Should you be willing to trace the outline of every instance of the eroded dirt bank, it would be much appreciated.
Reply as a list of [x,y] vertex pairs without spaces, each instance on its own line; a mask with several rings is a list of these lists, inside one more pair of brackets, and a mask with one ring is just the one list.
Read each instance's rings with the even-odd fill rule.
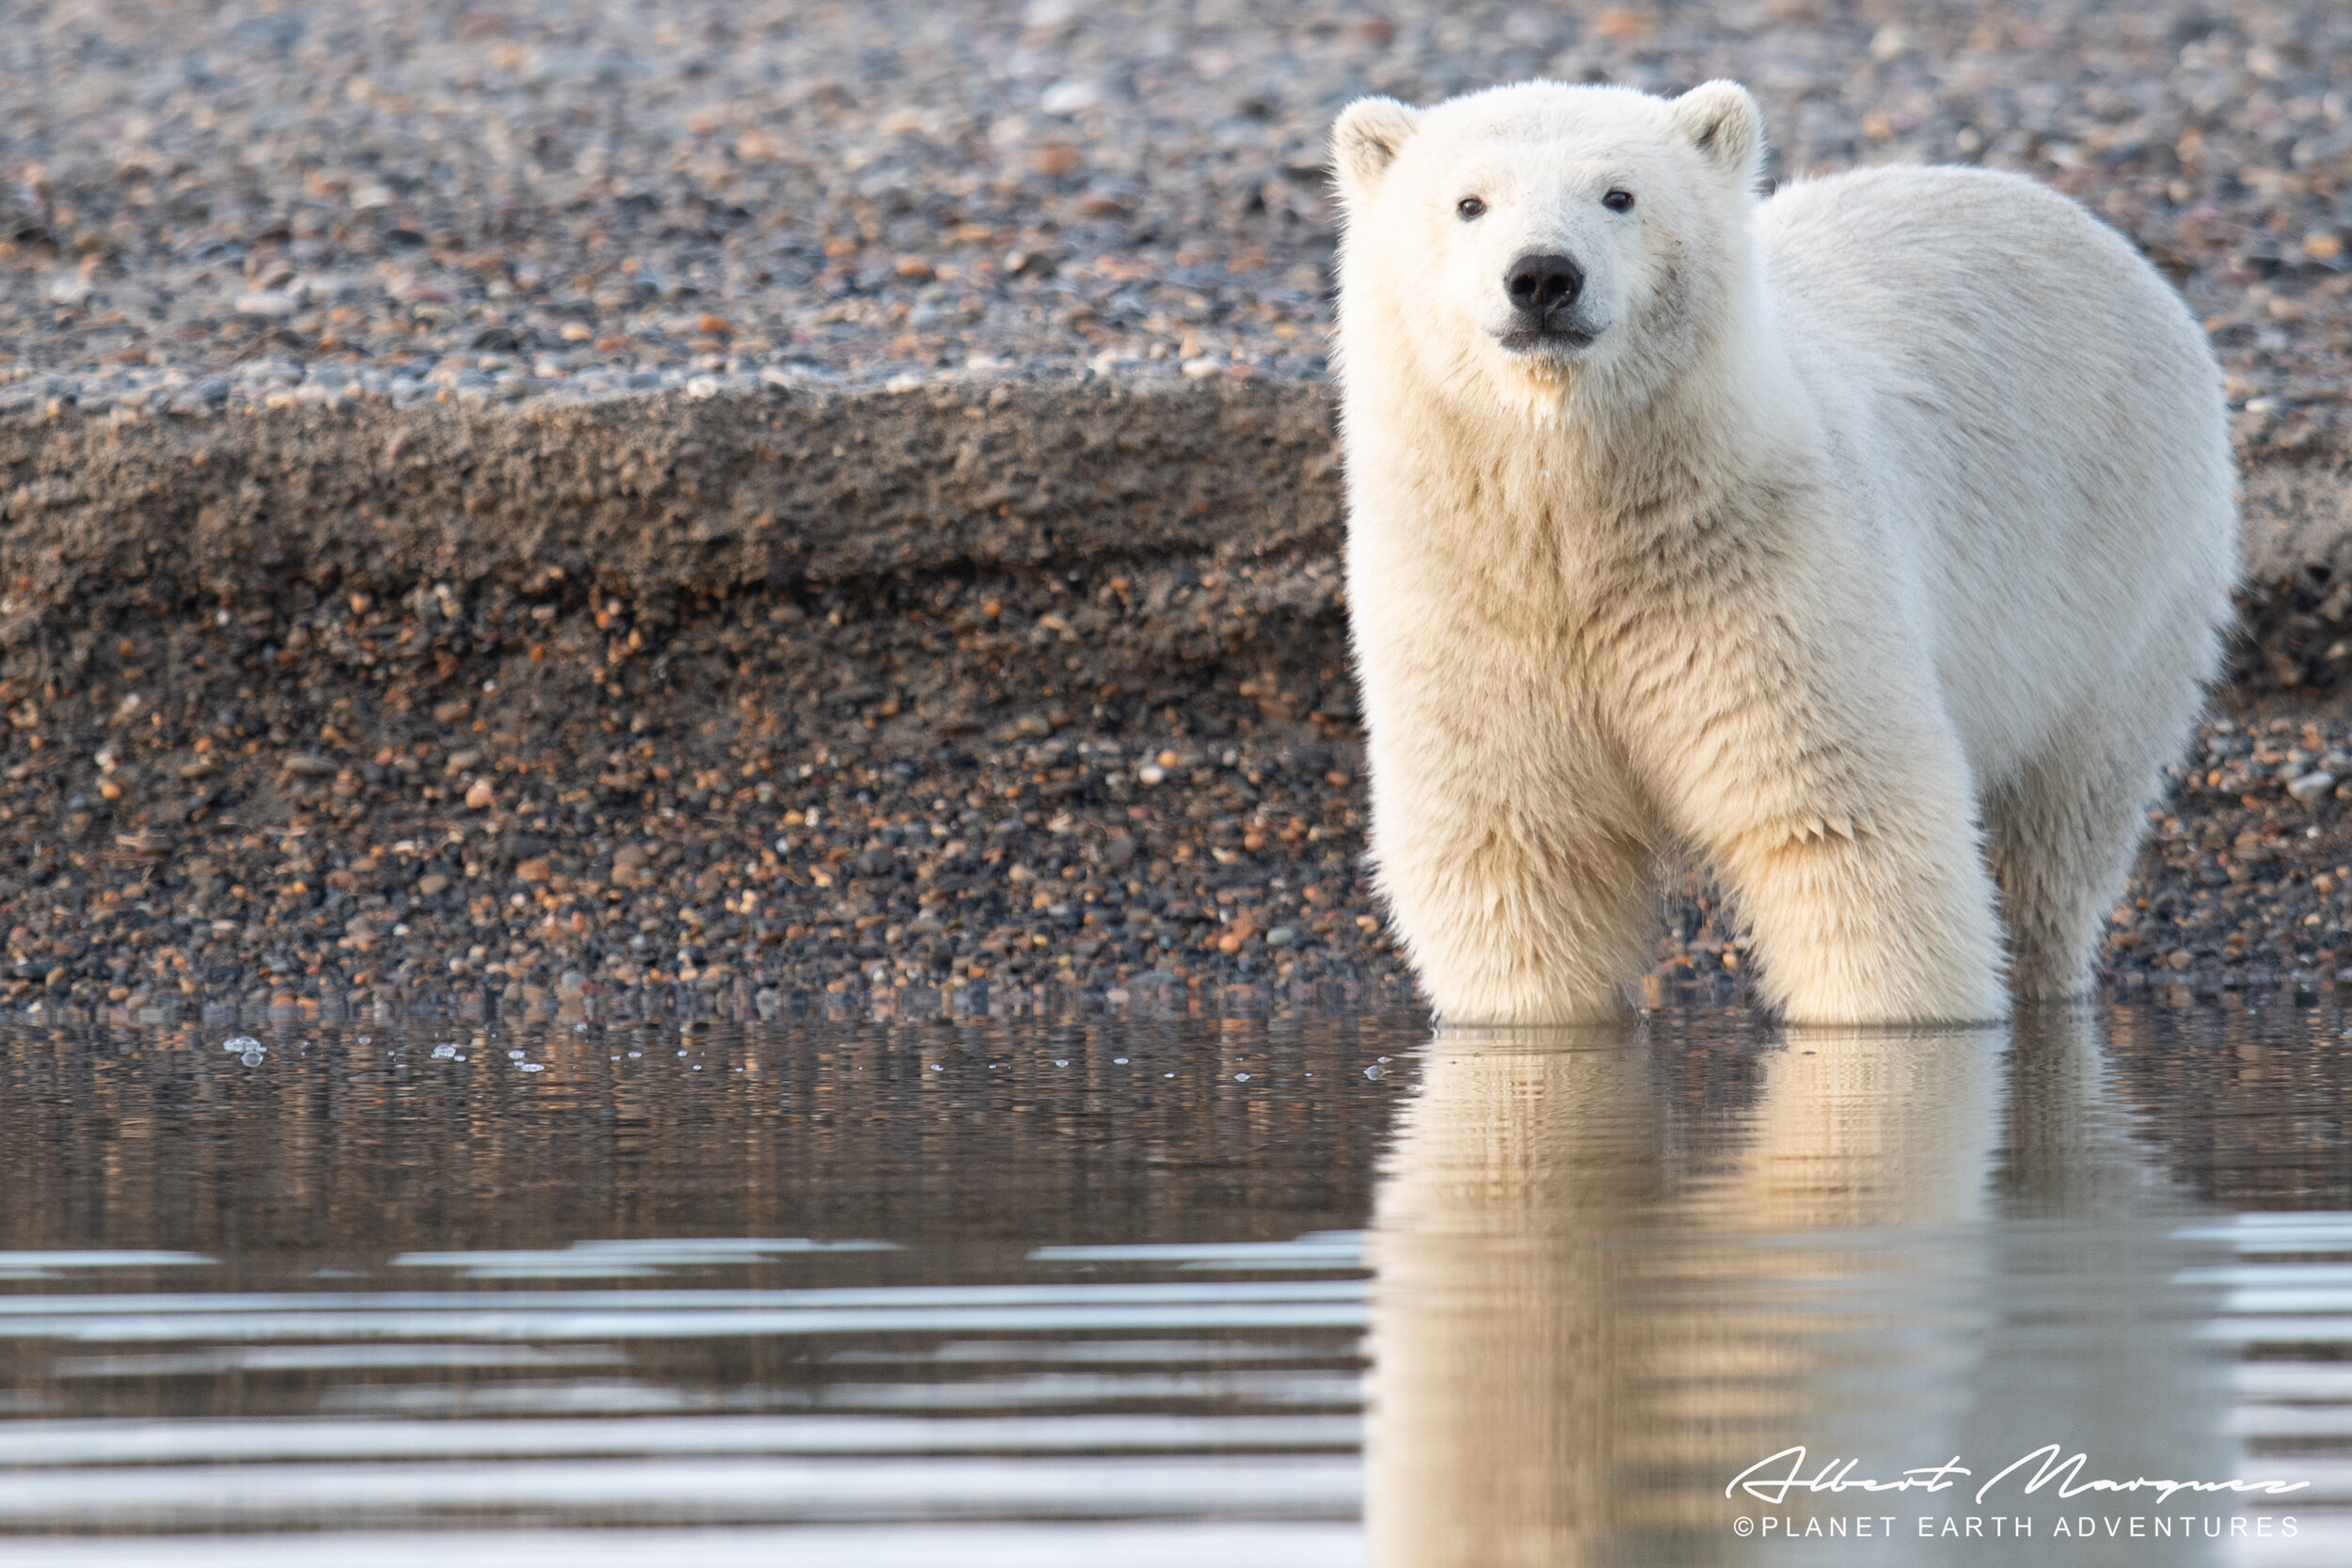
[[[1407,995],[1359,872],[1363,792],[1336,553],[1341,512],[1326,391],[1312,383],[1123,384],[1097,381],[975,383],[895,394],[800,388],[519,407],[302,409],[192,419],[48,417],[0,425],[7,525],[0,531],[0,690],[8,721],[0,784],[0,994],[19,1017],[307,1017],[423,1007],[619,1010],[893,1005],[1138,992],[1201,980]],[[2352,739],[2327,692],[2352,654],[2342,466],[2308,451],[2249,453],[2249,639],[2212,730],[2164,809],[2109,954],[2119,986],[2262,984],[2334,974],[2352,866],[2336,780],[2352,777]],[[1698,890],[1673,902],[1657,984],[1738,987],[1736,938]]]

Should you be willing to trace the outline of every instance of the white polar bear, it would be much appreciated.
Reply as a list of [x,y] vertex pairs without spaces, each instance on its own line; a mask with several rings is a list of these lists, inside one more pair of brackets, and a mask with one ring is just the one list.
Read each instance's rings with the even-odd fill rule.
[[1454,1022],[1579,1022],[1613,1014],[1654,950],[1660,863],[1692,856],[1709,864],[1749,927],[1764,995],[1797,1022],[1949,1022],[2000,1017],[2009,998],[2075,997],[2134,853],[2161,763],[2178,753],[2216,667],[2237,554],[2232,464],[2217,361],[2179,299],[2122,239],[2067,199],[2019,177],[1965,168],[1885,167],[1801,182],[1760,203],[1761,115],[1741,87],[1715,81],[1670,102],[1625,89],[1528,83],[1415,109],[1386,99],[1355,103],[1335,126],[1335,162],[1344,210],[1338,342],[1349,501],[1348,581],[1369,746],[1373,857],[1393,922],[1439,1016]]

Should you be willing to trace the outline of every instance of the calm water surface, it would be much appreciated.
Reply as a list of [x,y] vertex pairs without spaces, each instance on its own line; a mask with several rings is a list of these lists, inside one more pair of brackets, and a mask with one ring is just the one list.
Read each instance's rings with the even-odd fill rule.
[[[2352,1018],[2309,999],[2045,1017],[2000,1032],[1788,1034],[1737,1013],[1663,1011],[1621,1035],[1443,1034],[1398,1018],[1001,1020],[688,1030],[319,1028],[232,1042],[224,1032],[0,1035],[0,1560],[12,1564],[564,1563],[1434,1565],[1967,1562],[2352,1564]],[[2038,1460],[1977,1500],[1978,1486],[2047,1443],[2087,1457],[2073,1480],[2305,1482],[2290,1495],[2024,1490]],[[1949,1465],[1937,1491],[1862,1489]]]

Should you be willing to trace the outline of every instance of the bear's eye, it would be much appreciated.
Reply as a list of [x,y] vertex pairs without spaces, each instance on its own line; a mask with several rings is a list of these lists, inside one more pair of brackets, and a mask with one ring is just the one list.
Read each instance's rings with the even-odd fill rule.
[[1455,209],[1458,217],[1465,222],[1474,220],[1483,215],[1486,209],[1486,204],[1481,198],[1474,197],[1467,197],[1458,201]]
[[1612,212],[1622,213],[1630,210],[1634,203],[1634,198],[1631,193],[1621,189],[1613,189],[1602,198],[1603,206]]

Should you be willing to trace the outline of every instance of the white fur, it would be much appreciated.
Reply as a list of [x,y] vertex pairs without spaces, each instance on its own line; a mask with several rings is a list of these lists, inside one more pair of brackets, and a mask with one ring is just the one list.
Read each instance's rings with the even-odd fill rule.
[[[2226,417],[2212,351],[2176,296],[2123,240],[2061,196],[2006,173],[1892,166],[1803,182],[1759,203],[1760,117],[1743,88],[1714,82],[1670,102],[1625,89],[1534,83],[1413,109],[1380,99],[1351,106],[1334,133],[1346,222],[1341,262],[1340,359],[1350,506],[1349,588],[1369,741],[1373,855],[1394,924],[1440,1017],[1460,1022],[1570,1022],[1613,1014],[1654,947],[1661,863],[1701,859],[1739,903],[1768,999],[1801,1022],[1897,1022],[1998,1018],[2008,998],[2076,995],[2135,849],[2160,765],[2178,752],[2216,665],[2237,542]],[[1574,320],[1587,346],[1508,352],[1504,271],[1529,250],[1570,254],[1585,273]]]

